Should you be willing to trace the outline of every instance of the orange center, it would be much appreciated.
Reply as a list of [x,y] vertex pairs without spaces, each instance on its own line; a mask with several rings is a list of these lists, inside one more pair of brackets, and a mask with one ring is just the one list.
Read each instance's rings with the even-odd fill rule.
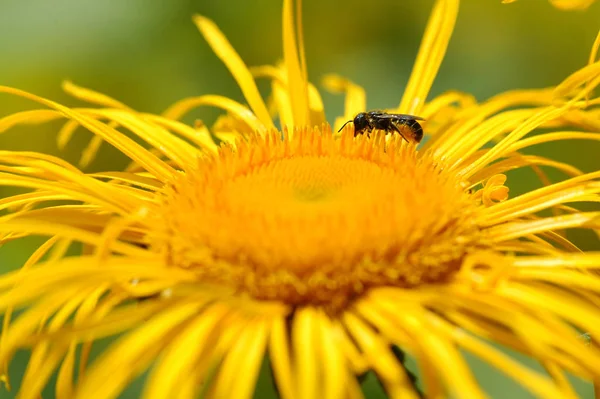
[[337,139],[329,131],[303,130],[282,139],[280,133],[272,132],[263,137],[257,135],[233,148],[223,147],[217,157],[199,161],[198,169],[190,171],[165,194],[165,200],[159,210],[167,230],[158,244],[167,246],[172,262],[181,267],[194,268],[200,279],[233,286],[258,298],[277,299],[294,304],[311,303],[342,304],[369,287],[387,285],[410,287],[421,283],[442,281],[459,268],[463,257],[478,241],[477,229],[472,222],[475,205],[458,180],[440,171],[429,158],[419,157],[413,146],[394,135],[387,143],[382,133],[354,138],[348,129]]

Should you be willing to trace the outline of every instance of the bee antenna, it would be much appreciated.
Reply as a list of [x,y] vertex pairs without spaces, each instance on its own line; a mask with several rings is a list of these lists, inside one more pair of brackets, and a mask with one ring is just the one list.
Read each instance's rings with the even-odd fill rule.
[[341,131],[348,123],[352,122],[352,120],[348,120],[347,122],[342,125],[342,126],[338,131],[338,132],[342,132]]

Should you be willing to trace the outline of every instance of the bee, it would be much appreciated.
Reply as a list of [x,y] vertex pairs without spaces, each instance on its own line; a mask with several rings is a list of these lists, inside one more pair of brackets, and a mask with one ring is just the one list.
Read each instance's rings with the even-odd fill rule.
[[424,119],[417,116],[402,114],[391,114],[381,111],[371,111],[369,112],[362,112],[356,115],[354,119],[348,121],[338,130],[341,131],[348,123],[353,122],[355,131],[354,135],[356,135],[370,132],[374,129],[384,130],[388,133],[398,132],[407,142],[412,142],[419,143],[423,136],[423,130],[418,121]]

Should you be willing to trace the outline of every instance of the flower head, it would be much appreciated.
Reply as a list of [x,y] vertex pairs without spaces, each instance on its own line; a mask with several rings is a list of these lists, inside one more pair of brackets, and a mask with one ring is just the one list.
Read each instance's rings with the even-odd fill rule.
[[[422,116],[429,139],[420,146],[386,129],[358,135],[352,123],[342,126],[367,107],[363,89],[335,74],[324,79],[325,88],[346,94],[345,113],[330,127],[325,121],[322,98],[307,78],[299,6],[283,1],[283,63],[249,69],[213,22],[199,15],[193,20],[237,81],[249,106],[215,94],[181,100],[159,115],[138,112],[109,97],[67,82],[65,91],[97,107],[71,108],[16,89],[0,86],[0,91],[29,99],[46,108],[9,115],[0,120],[0,132],[20,123],[32,124],[67,118],[58,140],[63,145],[79,126],[96,134],[82,161],[88,163],[102,140],[112,144],[133,161],[126,170],[87,174],[58,158],[39,153],[0,151],[0,184],[32,189],[0,201],[0,208],[12,211],[1,217],[0,240],[6,241],[29,235],[49,236],[20,270],[0,276],[0,307],[5,313],[0,351],[5,383],[8,363],[17,349],[30,348],[32,353],[20,390],[22,398],[36,397],[57,370],[56,397],[113,398],[139,374],[151,368],[143,396],[149,398],[208,396],[250,398],[266,353],[282,398],[361,397],[357,376],[373,370],[391,397],[419,397],[397,348],[416,358],[427,397],[484,397],[459,349],[473,353],[541,397],[574,397],[565,371],[596,382],[600,379],[600,351],[578,338],[583,332],[599,337],[600,253],[582,252],[563,235],[567,228],[600,229],[600,212],[577,210],[577,202],[600,203],[600,172],[583,173],[570,165],[526,153],[533,145],[558,140],[600,140],[599,110],[592,90],[600,83],[600,62],[596,61],[597,39],[589,63],[555,88],[506,92],[479,104],[466,93],[451,92],[426,100],[455,24],[458,1],[437,0],[407,87],[399,105],[388,112]],[[543,188],[510,198],[505,171],[531,166],[545,184]],[[192,107],[215,106],[227,111],[211,128],[200,122],[192,127],[179,121]],[[548,375],[534,371],[496,348],[496,342],[538,359]],[[90,355],[94,340],[123,334],[93,360]],[[255,84],[257,77],[272,80],[272,97],[265,102]],[[556,168],[570,177],[552,184],[539,166]],[[81,255],[65,256],[72,243],[84,244]],[[13,309],[23,310],[11,321]]]

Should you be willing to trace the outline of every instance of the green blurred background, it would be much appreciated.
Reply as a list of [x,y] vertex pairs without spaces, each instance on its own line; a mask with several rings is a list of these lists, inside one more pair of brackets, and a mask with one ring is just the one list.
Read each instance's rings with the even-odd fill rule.
[[[139,110],[159,112],[182,97],[204,94],[222,94],[244,102],[241,92],[228,72],[214,55],[191,21],[193,13],[204,14],[217,23],[249,66],[273,63],[281,58],[281,0],[234,1],[184,0],[0,0],[0,84],[17,87],[71,105],[79,104],[61,92],[60,84],[63,79],[103,92]],[[471,93],[481,100],[503,91],[519,88],[539,88],[554,85],[587,62],[589,51],[600,26],[600,3],[583,12],[564,12],[554,9],[545,0],[523,0],[504,6],[497,0],[468,0],[463,2],[448,53],[432,90],[432,96],[453,88]],[[324,74],[334,72],[349,78],[367,89],[368,108],[389,108],[398,103],[410,72],[433,1],[359,0],[305,1],[304,24],[310,79],[317,84]],[[89,140],[90,135],[80,130],[65,151],[57,151],[55,139],[59,123],[44,126],[19,128],[0,135],[0,149],[33,150],[57,154],[76,164],[83,145]],[[544,145],[531,152],[571,163],[584,171],[600,170],[600,143],[564,142]],[[528,393],[473,358],[471,362],[478,379],[494,398],[529,398]],[[0,246],[0,271],[19,267],[40,240],[28,239]],[[127,162],[124,156],[104,144],[97,159],[87,170],[121,169]],[[512,196],[539,185],[534,173],[524,170],[509,173],[509,182]],[[33,106],[28,102],[5,95],[0,95],[0,116]],[[584,249],[600,249],[597,236],[581,231],[571,231],[569,237]],[[323,93],[329,122],[341,112],[343,101],[341,97]],[[257,397],[274,397],[267,373],[261,376]],[[210,122],[219,114],[213,109],[202,109],[189,115],[188,122],[198,117]],[[371,377],[364,384],[369,397],[383,397],[381,390]],[[27,356],[21,353],[15,361],[11,373],[18,381]],[[577,381],[577,389],[583,397],[593,397],[591,386]],[[122,397],[138,397],[140,384],[139,380]],[[0,186],[0,198],[16,191]],[[12,398],[13,394],[0,389],[0,398]],[[560,174],[549,172],[554,181],[565,177]],[[44,397],[53,397],[53,390],[47,389]],[[269,84],[262,82],[259,87],[266,92]],[[580,206],[590,211],[594,206]]]

